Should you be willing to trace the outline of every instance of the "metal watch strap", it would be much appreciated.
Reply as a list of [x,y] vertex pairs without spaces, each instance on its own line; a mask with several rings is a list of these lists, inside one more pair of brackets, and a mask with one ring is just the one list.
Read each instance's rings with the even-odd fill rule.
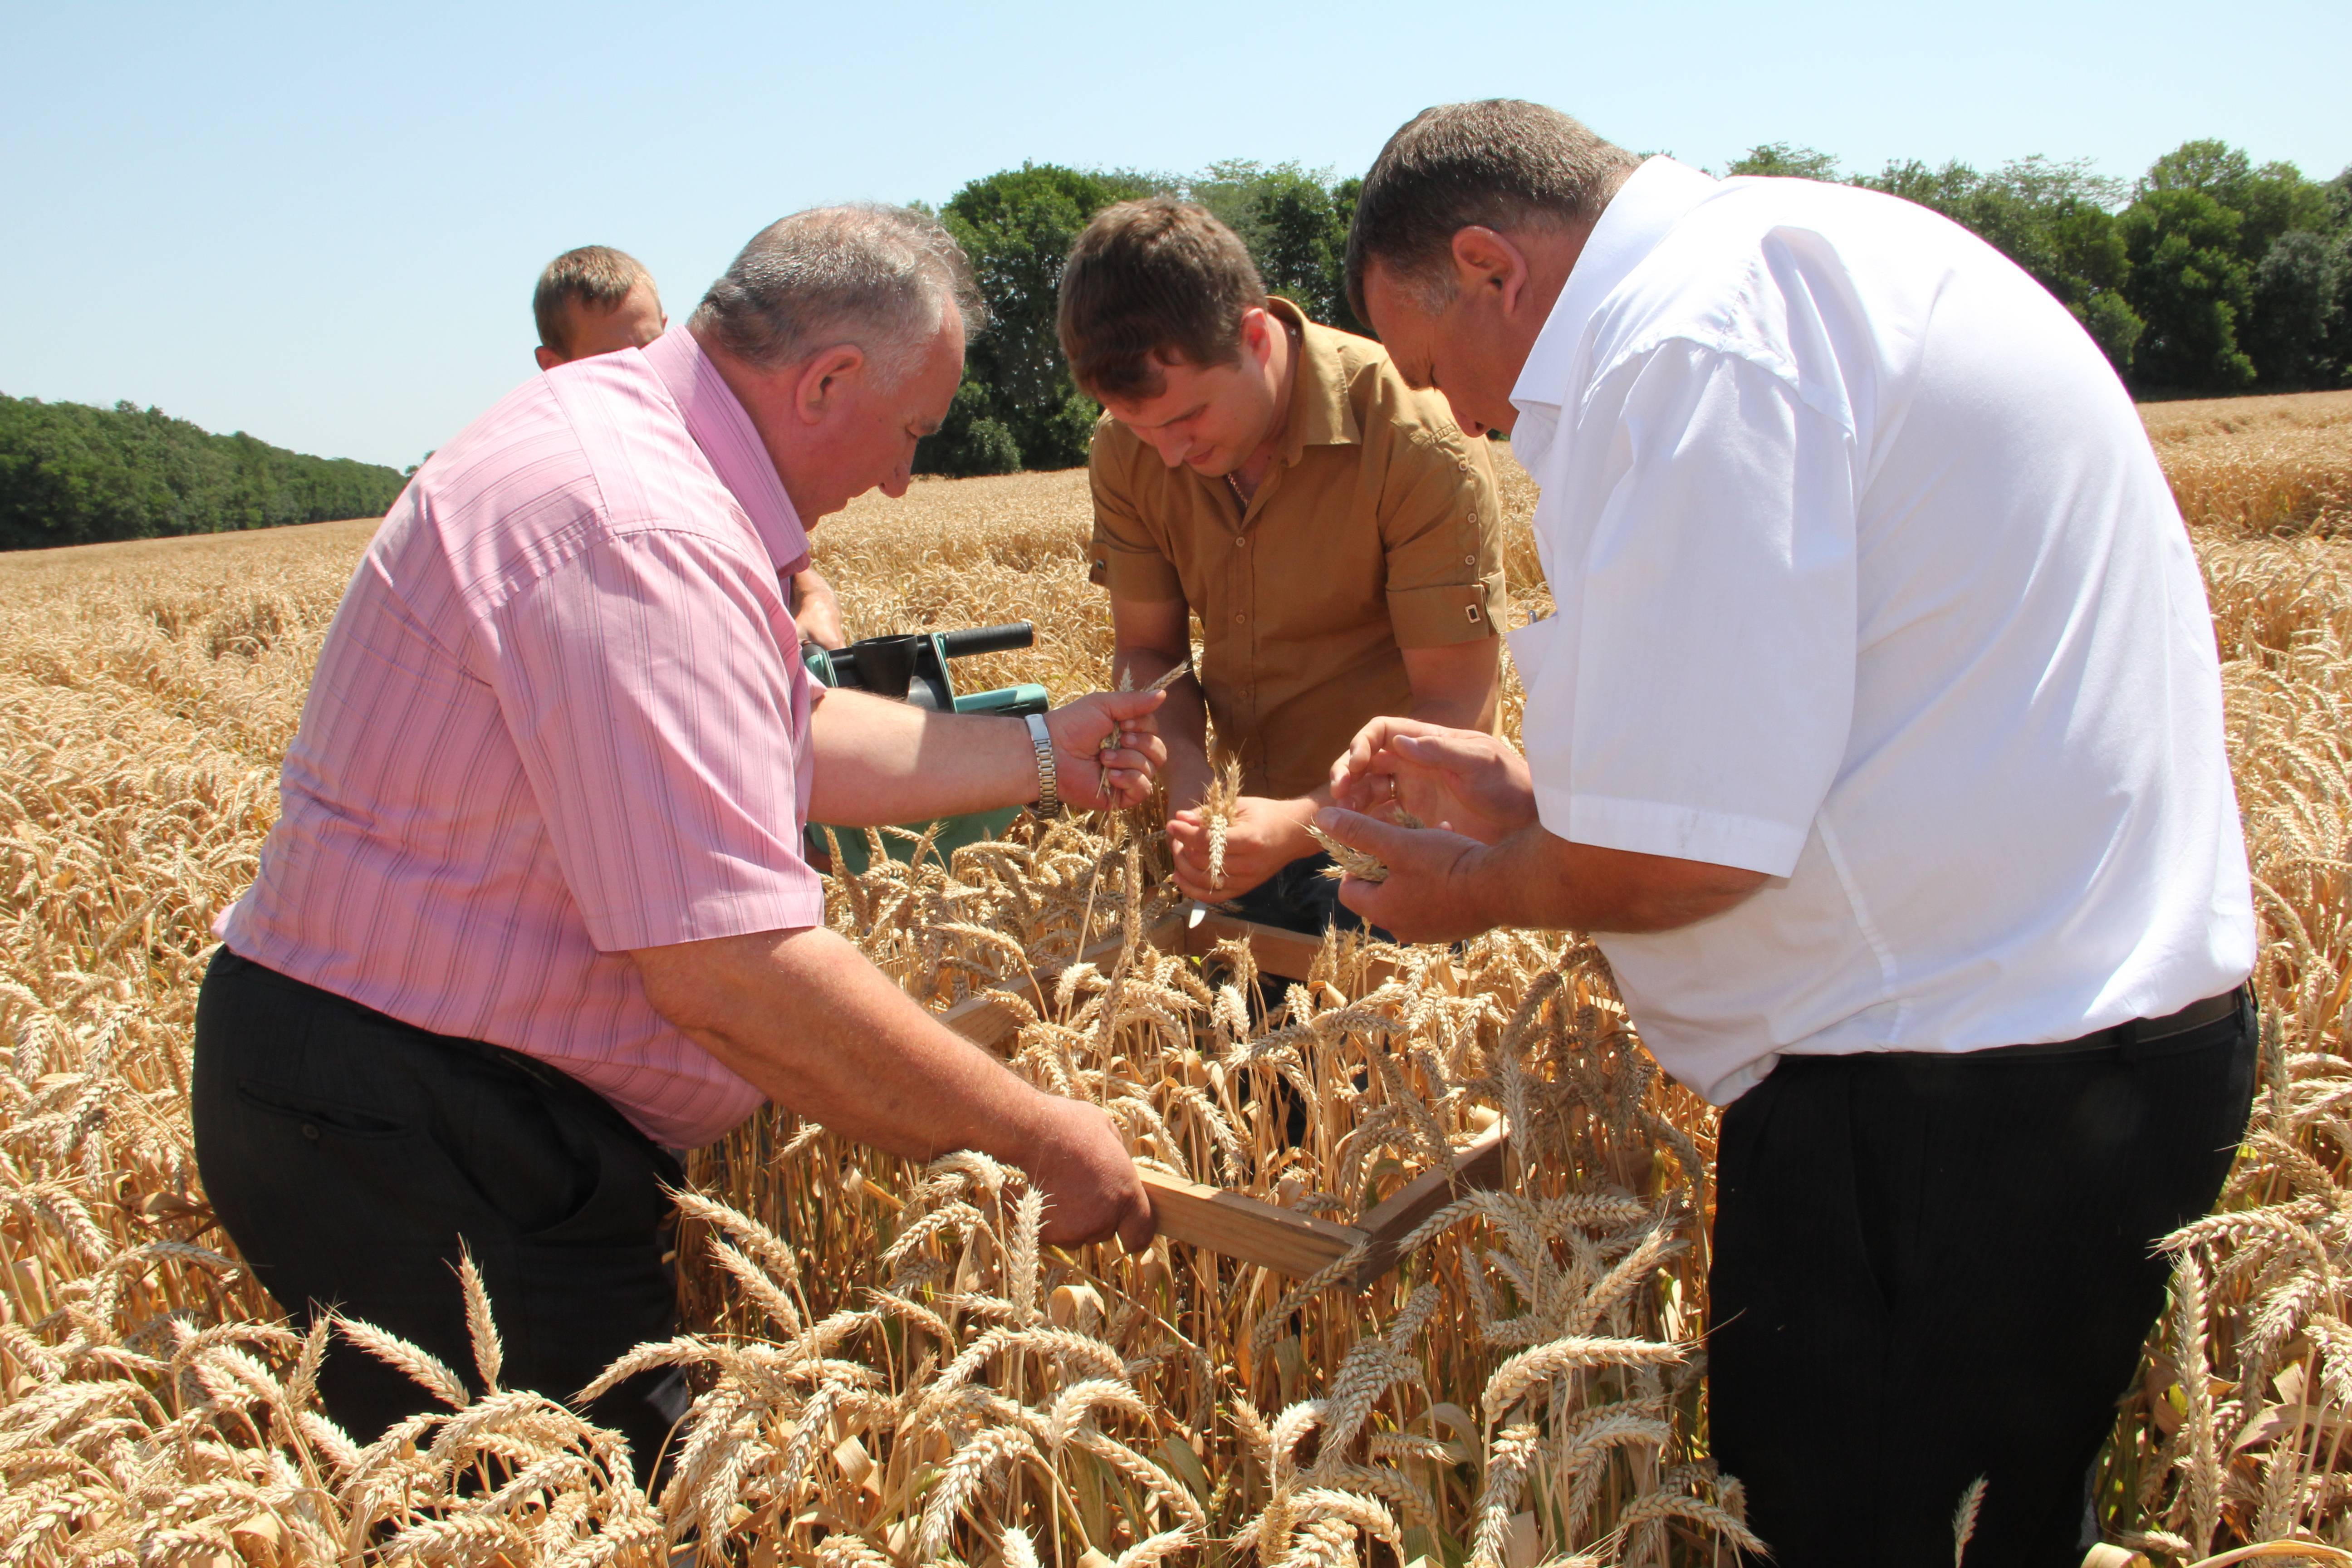
[[1060,806],[1057,784],[1057,771],[1053,742],[1042,715],[1033,713],[1024,716],[1036,755],[1039,790],[1035,811],[1040,818],[1050,818],[1057,814]]

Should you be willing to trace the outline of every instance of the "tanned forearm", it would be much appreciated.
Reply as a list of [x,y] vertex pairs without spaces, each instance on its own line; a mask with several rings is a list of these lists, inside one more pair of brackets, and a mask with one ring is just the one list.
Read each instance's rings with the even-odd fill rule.
[[1039,793],[1034,747],[1024,721],[997,715],[941,713],[852,690],[830,690],[816,705],[811,731],[817,758],[809,817],[839,826],[858,826],[933,819],[1028,803]]
[[844,1136],[914,1160],[969,1147],[1019,1164],[1035,1149],[1051,1110],[1038,1093],[980,1049],[949,1031],[836,933],[821,928],[727,939],[638,955],[649,998],[656,1008],[725,1066],[776,1101]]
[[1734,868],[1579,844],[1555,837],[1538,824],[1528,826],[1489,847],[1467,840],[1449,879],[1465,905],[1481,910],[1489,925],[1638,934],[1676,929],[1725,911],[1745,900],[1767,879],[1762,874]]

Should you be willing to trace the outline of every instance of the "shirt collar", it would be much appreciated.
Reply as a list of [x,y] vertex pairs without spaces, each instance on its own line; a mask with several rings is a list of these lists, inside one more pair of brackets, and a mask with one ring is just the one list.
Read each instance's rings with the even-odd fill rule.
[[1609,297],[1684,216],[1719,188],[1719,181],[1663,155],[1648,158],[1622,185],[1598,219],[1523,366],[1511,397],[1516,407],[1555,416],[1570,391],[1570,377],[1592,319]]
[[1360,442],[1360,431],[1352,403],[1347,395],[1348,374],[1341,353],[1342,334],[1309,321],[1296,304],[1281,297],[1271,297],[1266,307],[1270,315],[1298,331],[1298,350],[1286,429],[1284,460],[1293,464],[1308,445],[1349,445]]
[[682,325],[670,329],[642,352],[676,402],[688,430],[720,481],[740,505],[779,572],[791,574],[805,566],[811,551],[806,532],[768,454],[744,409],[697,339]]

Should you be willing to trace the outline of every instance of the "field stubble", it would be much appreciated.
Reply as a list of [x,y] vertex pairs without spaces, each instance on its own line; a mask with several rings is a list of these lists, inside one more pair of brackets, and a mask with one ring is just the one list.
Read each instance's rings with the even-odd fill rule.
[[[1461,954],[1328,948],[1309,980],[1257,988],[1245,950],[1189,963],[1139,940],[1172,895],[1149,821],[1075,822],[833,888],[830,919],[916,994],[940,1005],[1069,959],[1091,940],[1125,931],[1117,958],[1065,972],[1011,1042],[1018,1071],[1106,1105],[1144,1159],[1306,1211],[1347,1220],[1501,1112],[1518,1150],[1506,1188],[1447,1206],[1407,1264],[1360,1296],[1161,1243],[1139,1257],[1040,1247],[1037,1202],[1016,1173],[968,1155],[918,1169],[769,1111],[695,1158],[682,1263],[688,1333],[635,1357],[690,1364],[702,1390],[667,1489],[641,1496],[614,1443],[544,1397],[500,1389],[495,1309],[468,1280],[477,1364],[451,1369],[356,1326],[345,1340],[291,1331],[211,1223],[192,1159],[185,1098],[191,1014],[213,914],[249,879],[316,650],[368,527],[337,523],[252,536],[49,553],[1,561],[0,767],[8,934],[0,986],[0,1568],[19,1563],[654,1562],[688,1542],[744,1563],[1144,1563],[1177,1560],[1715,1563],[1743,1539],[1738,1487],[1706,1462],[1702,1379],[1713,1112],[1654,1070],[1589,945],[1557,933],[1497,932]],[[2120,1415],[2097,1499],[2110,1538],[2169,1563],[2266,1539],[2347,1543],[2352,1394],[2348,874],[2352,876],[2352,547],[2337,543],[2352,468],[2352,396],[2152,409],[2149,423],[2196,529],[2227,671],[2231,742],[2263,921],[2264,1069],[2253,1129],[2218,1215],[2174,1237],[2175,1295]],[[1102,681],[1110,645],[1104,601],[1086,583],[1083,475],[919,484],[906,503],[861,502],[818,534],[856,632],[1036,620],[1038,648],[971,662],[967,685],[1037,679],[1064,696]],[[437,1393],[438,1411],[384,1435],[339,1432],[316,1407],[312,1379],[324,1353],[385,1355]],[[1539,603],[1526,480],[1508,466],[1514,592]],[[1295,1152],[1269,1122],[1278,1078],[1309,1112]]]

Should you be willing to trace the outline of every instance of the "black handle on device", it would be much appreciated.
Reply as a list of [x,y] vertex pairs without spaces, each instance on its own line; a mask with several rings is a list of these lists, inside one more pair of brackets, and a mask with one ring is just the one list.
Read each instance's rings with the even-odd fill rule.
[[944,632],[939,635],[945,656],[954,658],[1029,647],[1034,644],[1034,624],[1024,621],[999,626]]

